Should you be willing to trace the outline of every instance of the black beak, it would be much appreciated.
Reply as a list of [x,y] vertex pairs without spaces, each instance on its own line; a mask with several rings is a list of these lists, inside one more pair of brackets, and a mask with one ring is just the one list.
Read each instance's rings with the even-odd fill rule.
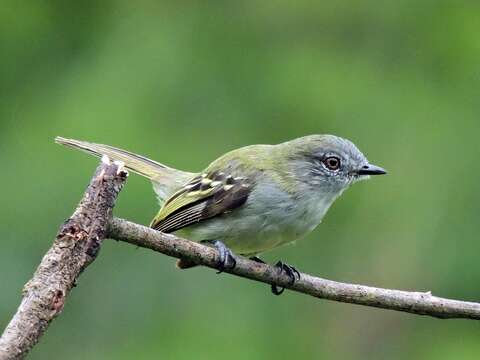
[[382,175],[387,174],[387,171],[382,168],[375,165],[369,164],[367,164],[360,169],[358,170],[358,174],[361,175]]

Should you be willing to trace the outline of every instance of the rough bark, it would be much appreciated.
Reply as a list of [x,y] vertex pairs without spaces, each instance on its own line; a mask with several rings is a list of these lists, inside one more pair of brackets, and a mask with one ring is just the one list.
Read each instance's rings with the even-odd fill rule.
[[107,158],[98,168],[74,214],[61,227],[52,246],[43,258],[32,278],[24,287],[22,301],[16,313],[6,328],[0,340],[0,359],[22,359],[38,341],[54,318],[60,314],[63,309],[66,299],[76,280],[81,273],[96,257],[102,243],[106,236],[108,223],[110,219],[115,200],[125,181],[127,174],[119,164],[110,164]]

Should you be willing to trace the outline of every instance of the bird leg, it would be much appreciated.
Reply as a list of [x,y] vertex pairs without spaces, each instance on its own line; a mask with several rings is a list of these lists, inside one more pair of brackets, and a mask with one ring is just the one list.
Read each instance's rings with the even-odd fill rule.
[[236,261],[235,256],[231,250],[222,242],[218,240],[206,240],[201,242],[210,244],[217,249],[219,253],[218,266],[219,271],[216,273],[219,274],[226,270],[230,270],[236,267]]
[[[298,270],[294,267],[290,265],[283,263],[282,261],[278,261],[275,265],[279,270],[280,273],[285,272],[290,278],[290,285],[293,285],[297,279],[300,280],[300,274]],[[271,286],[271,290],[274,295],[280,295],[284,292],[285,288],[283,287],[279,290],[276,284],[272,284]]]
[[[278,261],[275,266],[275,267],[279,268],[280,272],[285,272],[290,278],[291,279],[290,284],[293,285],[295,281],[300,279],[300,274],[298,270],[294,267],[284,263],[282,261]],[[271,286],[271,290],[274,295],[280,295],[284,292],[285,288],[283,286],[280,290],[276,284],[272,284]],[[253,256],[249,258],[249,259],[255,262],[265,264],[265,262],[260,258],[256,256]]]

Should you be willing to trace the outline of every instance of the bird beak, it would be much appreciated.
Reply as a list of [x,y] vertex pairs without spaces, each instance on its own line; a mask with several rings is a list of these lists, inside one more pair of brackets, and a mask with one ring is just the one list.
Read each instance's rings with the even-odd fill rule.
[[387,174],[387,171],[382,168],[375,165],[369,164],[367,164],[358,170],[358,175],[382,175]]

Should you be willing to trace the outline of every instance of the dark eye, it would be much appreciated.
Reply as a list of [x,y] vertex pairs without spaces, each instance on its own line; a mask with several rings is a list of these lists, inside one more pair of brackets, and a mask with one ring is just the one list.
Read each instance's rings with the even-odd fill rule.
[[341,162],[339,158],[334,156],[332,156],[325,158],[323,161],[323,163],[327,169],[332,170],[337,170],[340,168]]

